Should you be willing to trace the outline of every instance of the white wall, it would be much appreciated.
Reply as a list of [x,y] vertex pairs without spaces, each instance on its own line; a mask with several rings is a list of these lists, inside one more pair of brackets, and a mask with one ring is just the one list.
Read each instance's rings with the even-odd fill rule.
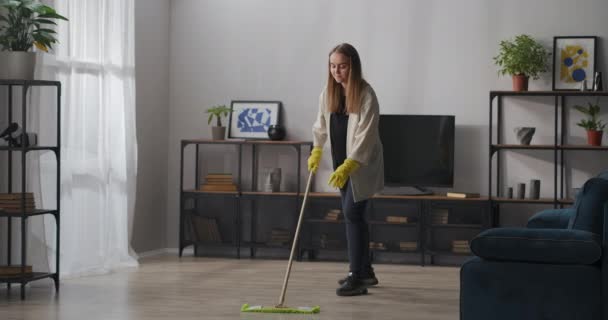
[[166,212],[167,187],[166,182],[168,164],[167,160],[169,96],[169,0],[135,0],[135,29],[136,81],[138,156],[137,196],[133,227],[132,247],[138,253],[165,248],[165,232],[164,221]]
[[[310,129],[316,112],[318,96],[325,82],[327,53],[336,43],[349,42],[358,49],[363,61],[364,75],[376,90],[382,113],[409,114],[456,114],[457,137],[455,189],[484,192],[487,188],[487,151],[488,91],[495,89],[510,89],[510,79],[497,77],[492,58],[496,53],[499,41],[521,33],[530,34],[551,49],[553,35],[596,35],[600,37],[600,70],[605,71],[606,44],[601,40],[608,37],[608,1],[596,0],[567,1],[563,0],[492,0],[436,1],[292,0],[173,0],[171,4],[170,35],[170,79],[168,161],[168,195],[166,225],[167,246],[176,248],[178,236],[179,139],[210,137],[204,111],[206,107],[239,99],[269,99],[283,101],[284,121],[290,139],[311,139]],[[513,142],[512,127],[530,125],[540,127],[534,142],[552,141],[551,99],[509,99],[505,137]],[[552,196],[552,153],[518,153],[507,155],[506,186],[535,177],[541,178],[543,196]],[[575,185],[601,168],[606,159],[604,155],[592,154],[593,158],[576,166]],[[330,173],[329,156],[327,151],[315,188],[322,191]],[[531,89],[551,89],[550,73],[531,84]],[[265,159],[290,167],[287,149],[276,159]],[[572,135],[583,136],[582,129],[571,126]],[[192,170],[187,170],[186,182],[191,183]],[[578,115],[573,114],[571,122],[578,120]]]

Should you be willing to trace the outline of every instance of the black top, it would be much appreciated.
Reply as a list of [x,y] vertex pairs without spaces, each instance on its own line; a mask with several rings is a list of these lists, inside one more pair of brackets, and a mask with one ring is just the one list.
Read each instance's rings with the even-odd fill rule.
[[347,156],[346,151],[347,132],[348,120],[348,114],[346,113],[345,98],[343,95],[339,105],[339,112],[332,112],[330,118],[330,136],[331,148],[334,170],[343,163]]

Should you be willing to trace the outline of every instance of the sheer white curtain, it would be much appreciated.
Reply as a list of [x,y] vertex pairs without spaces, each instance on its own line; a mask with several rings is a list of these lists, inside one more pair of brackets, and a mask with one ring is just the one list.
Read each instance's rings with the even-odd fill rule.
[[[60,23],[57,29],[59,42],[53,55],[46,55],[39,61],[37,69],[38,77],[42,79],[56,79],[62,82],[61,143],[61,252],[60,259],[62,276],[75,276],[104,273],[120,267],[138,266],[130,247],[131,219],[134,209],[137,162],[137,147],[135,121],[134,43],[134,0],[55,0],[52,4],[58,12],[68,18],[69,22]],[[40,143],[44,145],[46,136],[54,143],[55,123],[54,108],[49,107],[49,101],[54,101],[53,91],[42,90],[32,100],[40,100],[39,119],[32,119],[40,134]],[[52,208],[55,203],[55,160],[52,154],[42,155],[39,162],[40,180],[31,183],[40,187],[43,206]],[[45,219],[44,228],[37,228],[34,233],[46,239],[48,257],[51,267],[55,251],[55,229],[52,217]]]

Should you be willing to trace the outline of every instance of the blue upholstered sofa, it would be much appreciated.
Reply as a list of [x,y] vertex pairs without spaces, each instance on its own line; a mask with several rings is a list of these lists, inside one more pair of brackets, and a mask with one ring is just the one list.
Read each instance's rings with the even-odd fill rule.
[[587,181],[576,196],[575,204],[570,208],[541,211],[530,218],[526,228],[493,228],[480,233],[471,243],[471,250],[477,256],[464,263],[461,269],[460,320],[523,320],[527,319],[568,320],[580,319],[589,320],[608,320],[608,171]]

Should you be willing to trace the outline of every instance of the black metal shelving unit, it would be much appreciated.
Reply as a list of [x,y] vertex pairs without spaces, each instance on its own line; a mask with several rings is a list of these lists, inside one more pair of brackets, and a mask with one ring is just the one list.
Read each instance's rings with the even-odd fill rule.
[[[431,264],[435,264],[436,257],[467,257],[472,255],[451,252],[447,249],[436,248],[436,244],[433,237],[435,233],[445,234],[447,229],[475,230],[477,233],[489,227],[489,204],[487,197],[459,199],[438,195],[412,196],[390,195],[376,195],[370,199],[368,226],[370,234],[370,241],[378,242],[382,234],[387,232],[387,228],[397,230],[402,235],[413,233],[417,245],[415,250],[403,250],[396,248],[395,241],[389,241],[386,249],[369,248],[372,261],[378,260],[377,255],[386,253],[406,255],[418,255],[418,265],[425,266],[429,260]],[[479,215],[478,223],[474,224],[458,223],[432,224],[433,208],[446,208],[452,211],[458,208],[468,210],[474,215]],[[331,251],[346,250],[346,243],[341,243],[341,247],[331,246],[324,248],[314,244],[312,233],[308,231],[306,240],[303,244],[301,255],[308,251],[309,259],[315,259],[319,250]],[[405,223],[387,222],[377,216],[383,211],[380,207],[386,205],[393,208],[388,211],[405,209],[406,216],[416,219],[410,222]],[[307,216],[305,220],[307,225],[339,225],[344,223],[343,216],[339,221],[329,220],[317,216],[311,217]],[[339,198],[339,193],[310,193],[311,200]],[[449,214],[460,218],[460,213],[453,212]]]
[[[565,170],[564,151],[608,151],[608,146],[572,145],[566,143],[566,98],[571,97],[603,97],[608,96],[608,91],[523,91],[519,92],[513,91],[490,91],[489,96],[489,159],[488,190],[490,205],[493,211],[493,217],[492,225],[497,226],[500,211],[499,204],[506,203],[551,204],[556,208],[574,203],[572,199],[564,198]],[[494,154],[498,154],[504,150],[546,150],[553,151],[554,161],[554,191],[553,198],[537,199],[508,199],[500,196],[501,170],[501,158],[497,155],[495,189],[493,189],[493,182],[494,170],[492,164]],[[503,121],[503,101],[505,97],[544,97],[553,98],[554,115],[553,119],[554,131],[554,144],[526,145],[504,144],[502,135]],[[497,132],[495,141],[493,136],[494,110],[494,102],[496,98],[496,128]]]
[[[258,228],[256,202],[260,200],[282,199],[293,202],[294,206],[289,205],[276,208],[297,217],[304,194],[300,187],[302,147],[312,148],[312,143],[304,141],[231,140],[181,140],[180,180],[180,218],[179,255],[182,256],[184,248],[193,245],[196,253],[200,253],[197,247],[213,247],[225,249],[235,249],[237,258],[241,258],[241,249],[249,250],[249,258],[255,258],[257,249],[282,249],[289,250],[291,243],[287,244],[265,243],[256,238]],[[417,243],[416,250],[402,250],[392,247],[384,249],[370,249],[372,261],[379,254],[390,253],[412,255],[423,266],[429,257],[432,265],[434,256],[443,255],[447,252],[447,256],[467,256],[435,248],[433,241],[427,243],[427,239],[437,229],[442,232],[446,229],[478,229],[482,230],[488,226],[487,209],[488,202],[486,197],[460,199],[437,195],[417,196],[377,195],[370,199],[371,215],[369,220],[370,240],[372,241],[388,229],[398,233],[415,233],[414,237]],[[258,166],[256,153],[259,146],[289,146],[295,149],[297,156],[297,189],[291,192],[264,192],[256,191]],[[199,162],[205,157],[202,148],[206,145],[233,145],[238,158],[236,178],[237,192],[204,192],[197,189],[200,184],[200,173]],[[198,215],[204,215],[204,206],[200,205],[196,199],[221,199],[230,199],[234,204],[234,209],[229,219],[234,231],[232,238],[210,243],[190,239],[186,228],[193,225],[192,218]],[[321,247],[313,243],[311,228],[321,226],[337,226],[344,223],[343,216],[339,221],[327,220],[313,213],[315,206],[339,208],[340,193],[310,192],[302,232],[296,253],[299,261],[307,252],[309,259],[314,259],[321,250],[345,250],[345,243],[336,244]],[[458,224],[432,225],[430,218],[431,209],[435,206],[446,206],[451,209],[464,206],[482,215],[481,224]],[[417,208],[408,215],[416,219],[407,223],[391,223],[374,216],[376,211],[380,212],[380,205],[391,204],[400,208]],[[195,148],[194,189],[184,189],[184,174],[185,148],[191,145]],[[251,152],[251,183],[248,187],[243,184],[243,160],[244,148]],[[245,202],[249,204],[250,224],[245,226],[243,222]],[[245,231],[252,236],[248,239],[242,238]],[[231,209],[225,209],[224,216]]]
[[[301,163],[302,147],[312,149],[312,141],[283,141],[230,139],[225,140],[187,139],[181,141],[180,182],[180,215],[179,256],[182,256],[184,248],[194,244],[196,252],[198,246],[212,246],[231,247],[236,249],[236,256],[240,259],[241,248],[250,248],[250,257],[254,258],[258,248],[280,248],[289,249],[289,245],[283,246],[259,242],[256,238],[256,223],[257,215],[254,202],[261,199],[288,199],[294,202],[293,212],[297,215],[300,209],[302,190],[300,190],[301,182]],[[231,241],[218,244],[192,241],[186,238],[185,227],[191,222],[190,218],[201,210],[196,199],[192,208],[186,209],[184,203],[190,199],[210,198],[224,197],[232,199],[235,206],[233,224],[235,229],[234,237]],[[258,170],[258,160],[257,151],[260,146],[289,147],[294,149],[297,159],[297,169],[296,188],[295,192],[264,192],[256,191]],[[197,189],[200,184],[200,172],[199,163],[201,156],[201,151],[203,145],[234,145],[237,153],[237,173],[236,178],[237,192],[204,192]],[[190,145],[195,145],[195,188],[190,190],[184,189],[184,151]],[[242,240],[241,233],[243,212],[242,207],[244,201],[249,201],[251,205],[251,219],[250,232],[253,238],[248,241]],[[245,147],[249,147],[251,154],[251,183],[250,190],[245,190],[242,181],[243,153]]]
[[[21,209],[16,212],[1,212],[0,217],[6,217],[8,223],[7,241],[7,264],[12,265],[12,225],[13,219],[19,219],[21,230],[21,273],[15,276],[0,276],[0,283],[6,283],[9,291],[12,284],[20,284],[21,299],[25,300],[25,287],[30,282],[41,279],[50,278],[54,280],[55,288],[58,293],[60,282],[59,276],[60,270],[60,191],[61,127],[61,83],[57,81],[31,80],[15,80],[0,80],[0,86],[8,88],[8,123],[14,122],[13,92],[15,88],[21,88],[21,125],[23,132],[27,132],[27,93],[34,87],[56,87],[56,146],[42,146],[26,147],[4,146],[0,147],[0,152],[8,152],[8,183],[8,193],[21,193]],[[26,160],[28,152],[50,151],[55,154],[57,167],[56,192],[56,209],[38,209],[27,211],[26,206],[27,179]],[[27,223],[29,218],[48,214],[54,216],[56,224],[56,240],[55,271],[46,273],[40,272],[26,273],[27,255]],[[20,191],[13,190],[13,153],[21,153],[21,172]]]

